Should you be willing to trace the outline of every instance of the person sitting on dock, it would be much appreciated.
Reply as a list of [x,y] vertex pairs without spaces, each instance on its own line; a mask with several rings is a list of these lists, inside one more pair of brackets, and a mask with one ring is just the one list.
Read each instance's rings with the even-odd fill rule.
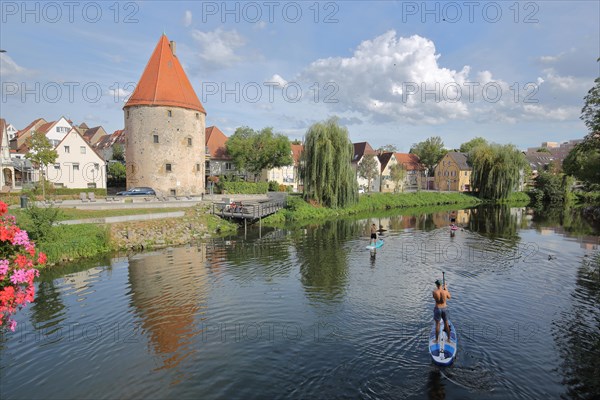
[[371,234],[370,239],[370,243],[373,247],[376,243],[377,239],[377,228],[375,224],[373,223],[370,229]]
[[450,329],[448,321],[448,313],[446,301],[451,298],[451,293],[447,290],[447,286],[445,283],[442,287],[440,280],[436,280],[435,283],[437,287],[433,292],[433,297],[435,301],[434,314],[434,319],[436,323],[436,343],[439,339],[440,325],[440,319],[444,319],[444,329],[446,333],[448,338],[448,342],[450,342]]

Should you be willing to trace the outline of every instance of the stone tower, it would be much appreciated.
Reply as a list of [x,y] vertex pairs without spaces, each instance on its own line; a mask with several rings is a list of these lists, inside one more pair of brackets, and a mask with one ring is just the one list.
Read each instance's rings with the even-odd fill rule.
[[199,195],[204,192],[205,166],[205,123],[206,113],[183,69],[176,55],[175,42],[170,42],[163,33],[133,93],[123,108],[124,112],[126,145],[126,183],[128,189],[137,186],[146,186],[154,188],[159,195]]

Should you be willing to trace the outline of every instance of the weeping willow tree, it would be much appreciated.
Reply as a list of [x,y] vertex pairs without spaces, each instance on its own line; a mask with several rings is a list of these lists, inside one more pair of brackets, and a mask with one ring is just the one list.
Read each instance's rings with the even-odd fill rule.
[[527,162],[524,156],[514,145],[482,144],[472,149],[469,153],[468,159],[473,169],[472,174],[472,187],[479,192],[481,198],[497,200],[505,199],[514,191],[518,189],[523,174],[527,166]]
[[328,207],[334,208],[348,206],[356,203],[358,198],[358,188],[354,170],[351,164],[354,151],[353,146],[348,137],[347,128],[339,126],[336,118],[332,118],[326,121],[314,124],[308,129],[305,139],[305,145],[302,157],[302,164],[300,175],[304,185],[303,193],[305,200],[311,200]]

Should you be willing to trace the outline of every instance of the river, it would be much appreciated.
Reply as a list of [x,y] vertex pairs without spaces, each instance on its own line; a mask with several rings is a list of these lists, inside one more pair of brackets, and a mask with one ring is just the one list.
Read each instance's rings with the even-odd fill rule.
[[[239,236],[187,246],[75,264],[41,274],[34,303],[17,313],[18,330],[0,335],[0,399],[167,399],[369,398],[386,399],[487,399],[592,398],[600,393],[598,378],[600,351],[599,233],[576,216],[536,214],[526,208],[478,208],[458,211],[459,230],[452,236],[448,227],[448,211],[413,215],[381,214],[369,219],[335,221],[294,229],[252,229]],[[448,368],[434,366],[427,351],[427,336],[431,326],[434,282],[443,272],[451,294],[449,313],[460,337],[456,362]],[[367,250],[370,223],[382,225],[385,245],[374,253]]]

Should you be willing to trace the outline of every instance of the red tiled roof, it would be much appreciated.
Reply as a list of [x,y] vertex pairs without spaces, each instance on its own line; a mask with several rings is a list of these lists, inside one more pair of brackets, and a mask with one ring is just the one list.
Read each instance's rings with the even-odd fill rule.
[[369,142],[359,142],[353,144],[354,148],[354,155],[352,161],[353,162],[357,162],[365,155],[377,155],[377,154],[373,149],[368,143]]
[[424,168],[420,161],[419,157],[417,155],[409,153],[394,153],[398,164],[401,164],[405,166],[406,170],[423,170]]
[[225,144],[227,140],[227,136],[215,126],[212,126],[205,129],[205,141],[211,158],[216,159],[230,159],[226,152],[226,148]]
[[24,129],[20,130],[16,133],[16,137],[20,137],[22,135],[26,133],[31,129],[37,124],[43,121],[44,125],[46,122],[43,118],[38,118],[32,122],[26,127]]
[[206,114],[205,110],[197,96],[179,61],[172,51],[167,36],[163,34],[150,58],[140,79],[134,91],[125,105],[124,108],[131,106],[143,105],[158,106],[169,106],[180,107],[195,110]]
[[50,129],[55,125],[57,121],[52,121],[44,124],[37,128],[36,131],[42,133],[47,134]]
[[300,163],[300,159],[303,151],[304,151],[304,146],[301,144],[291,144],[292,155],[294,162],[296,165]]

